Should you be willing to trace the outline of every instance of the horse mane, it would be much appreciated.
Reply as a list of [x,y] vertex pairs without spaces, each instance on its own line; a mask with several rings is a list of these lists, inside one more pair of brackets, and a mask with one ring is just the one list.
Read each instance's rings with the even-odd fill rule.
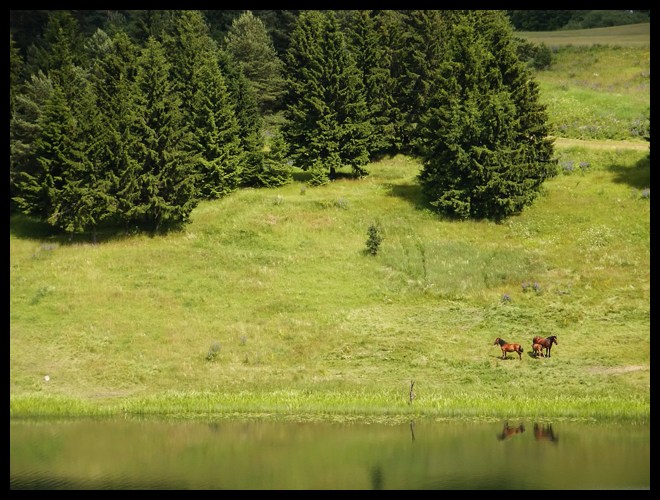
[[498,344],[501,346],[505,344],[509,344],[504,339],[500,338],[498,340]]

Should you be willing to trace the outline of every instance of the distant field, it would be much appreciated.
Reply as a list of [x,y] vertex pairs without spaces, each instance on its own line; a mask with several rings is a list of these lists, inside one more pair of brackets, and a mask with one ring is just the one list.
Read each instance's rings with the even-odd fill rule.
[[553,47],[572,45],[580,46],[589,45],[630,46],[646,46],[650,45],[650,23],[642,23],[637,24],[609,27],[578,30],[535,32],[524,31],[516,32],[517,36],[536,43],[544,43],[548,46]]

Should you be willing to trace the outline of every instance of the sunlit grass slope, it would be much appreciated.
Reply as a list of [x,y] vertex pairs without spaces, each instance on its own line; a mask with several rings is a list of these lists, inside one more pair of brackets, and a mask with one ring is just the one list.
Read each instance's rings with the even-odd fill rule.
[[[396,418],[409,416],[495,418],[517,416],[582,418],[647,419],[650,411],[650,168],[646,150],[599,148],[568,145],[556,148],[560,174],[545,184],[544,193],[532,207],[503,223],[444,220],[426,209],[416,178],[420,164],[401,155],[370,165],[371,176],[358,180],[342,178],[322,187],[306,187],[302,172],[293,184],[274,189],[238,191],[223,199],[199,204],[183,231],[158,236],[104,237],[98,246],[82,241],[68,243],[40,232],[40,226],[20,216],[12,217],[10,231],[10,414],[96,414],[109,413],[229,416],[251,414],[296,418]],[[533,335],[558,335],[551,358],[535,359],[530,356]],[[522,359],[501,360],[495,337],[521,343],[526,348]],[[366,253],[367,229],[379,223],[385,237],[376,257]],[[416,399],[409,405],[410,380],[415,380]]]
[[650,47],[613,47],[593,46],[589,47],[564,47],[553,53],[553,62],[550,69],[536,72],[534,76],[539,83],[541,91],[541,101],[546,104],[552,133],[557,136],[580,139],[644,141],[650,115]]
[[560,47],[569,45],[578,46],[606,45],[620,47],[629,47],[650,46],[650,23],[639,23],[626,25],[597,28],[574,30],[547,31],[541,32],[522,31],[516,32],[516,35],[536,43],[544,43],[550,47]]

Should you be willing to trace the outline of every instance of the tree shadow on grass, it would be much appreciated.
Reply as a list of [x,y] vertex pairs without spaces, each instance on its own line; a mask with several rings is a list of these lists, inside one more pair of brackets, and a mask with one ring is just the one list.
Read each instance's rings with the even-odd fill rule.
[[[10,235],[16,238],[39,241],[45,244],[71,245],[80,244],[90,244],[94,243],[91,231],[69,235],[36,218],[19,213],[10,215]],[[182,230],[183,226],[177,225],[166,227],[156,231],[141,230],[137,228],[127,228],[109,224],[98,227],[96,237],[96,244],[113,241],[118,241],[130,238],[137,234],[141,234],[152,237]]]
[[418,210],[431,210],[432,208],[428,200],[423,193],[420,185],[412,183],[410,184],[387,184],[385,185],[388,190],[388,195],[400,198],[406,201]]
[[626,184],[630,185],[633,189],[644,189],[650,187],[650,155],[647,156],[637,161],[633,167],[624,166],[617,164],[608,165],[607,170],[615,174],[613,181],[617,183]]

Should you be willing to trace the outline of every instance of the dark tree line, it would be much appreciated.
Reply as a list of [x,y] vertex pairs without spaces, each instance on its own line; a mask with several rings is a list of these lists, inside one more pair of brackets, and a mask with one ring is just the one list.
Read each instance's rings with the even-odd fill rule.
[[650,10],[509,10],[507,12],[514,28],[521,31],[549,31],[583,29],[614,26],[650,22]]
[[[10,32],[10,192],[15,209],[34,216],[67,233],[94,232],[105,223],[156,230],[185,223],[200,200],[218,198],[242,187],[278,186],[292,180],[291,165],[310,172],[311,185],[326,183],[341,168],[349,168],[356,177],[367,175],[369,162],[383,155],[402,152],[422,159],[421,185],[430,202],[439,211],[453,216],[503,218],[533,202],[543,181],[553,174],[545,111],[538,98],[538,89],[520,55],[521,46],[504,11],[367,10],[363,11],[165,11],[62,11],[38,11],[47,18],[42,32],[28,43],[20,29]],[[265,121],[281,115],[280,124],[265,135]],[[24,27],[30,17],[19,11],[11,14]]]

